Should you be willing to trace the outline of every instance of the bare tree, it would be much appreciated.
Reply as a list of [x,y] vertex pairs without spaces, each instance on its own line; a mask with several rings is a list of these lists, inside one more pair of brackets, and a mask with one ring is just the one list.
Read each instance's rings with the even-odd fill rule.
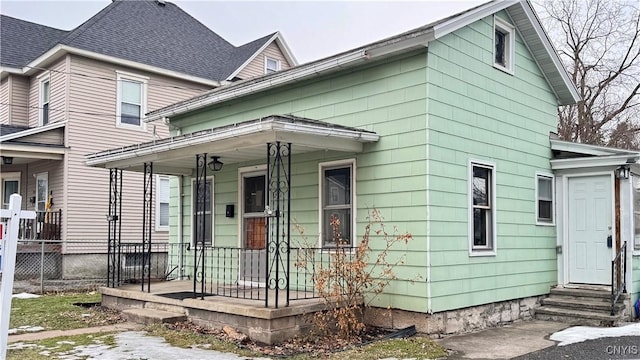
[[559,119],[558,132],[560,137],[565,140],[627,148],[640,148],[640,9],[638,0],[544,0],[540,4],[543,21],[547,28],[551,39],[580,93],[582,100],[575,105],[566,106],[559,108]]

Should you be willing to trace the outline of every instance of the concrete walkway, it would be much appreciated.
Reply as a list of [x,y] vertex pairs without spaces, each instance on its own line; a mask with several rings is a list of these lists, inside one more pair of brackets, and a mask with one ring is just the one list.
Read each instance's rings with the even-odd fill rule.
[[534,320],[532,321],[524,321],[501,327],[488,329],[473,333],[452,336],[437,340],[442,346],[453,352],[447,359],[508,359],[537,351],[555,345],[554,341],[549,340],[549,335],[568,327],[569,325],[555,322]]
[[136,330],[142,329],[143,325],[127,322],[117,324],[101,326],[66,330],[56,330],[37,332],[14,335],[9,335],[8,339],[8,343],[23,342],[28,342],[35,341],[63,336],[68,336],[108,332],[118,332]]

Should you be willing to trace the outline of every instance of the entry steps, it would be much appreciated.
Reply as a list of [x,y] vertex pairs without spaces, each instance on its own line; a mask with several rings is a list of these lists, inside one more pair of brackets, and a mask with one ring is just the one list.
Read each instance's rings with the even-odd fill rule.
[[535,318],[539,320],[546,320],[562,322],[572,325],[597,326],[615,326],[624,320],[625,301],[629,294],[622,294],[615,305],[614,310],[614,315],[611,315],[611,291],[605,288],[599,289],[573,288],[552,288],[549,297],[542,300],[542,306],[535,309]]
[[128,321],[142,324],[165,323],[173,323],[185,321],[187,320],[187,316],[183,314],[161,310],[146,308],[132,308],[121,311]]

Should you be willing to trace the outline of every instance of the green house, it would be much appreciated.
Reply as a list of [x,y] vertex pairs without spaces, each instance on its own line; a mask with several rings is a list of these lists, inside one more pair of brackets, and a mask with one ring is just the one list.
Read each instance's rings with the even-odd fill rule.
[[[553,308],[543,302],[553,289],[585,290],[603,295],[607,315],[612,291],[628,303],[640,294],[640,230],[640,210],[638,153],[565,142],[555,139],[558,106],[575,103],[579,96],[528,1],[494,1],[403,34],[307,64],[249,80],[238,81],[147,114],[148,125],[160,120],[170,125],[173,137],[87,155],[87,165],[108,168],[116,185],[130,171],[144,172],[145,226],[152,227],[157,179],[170,176],[169,220],[171,277],[193,280],[193,296],[203,299],[210,295],[257,299],[267,307],[286,307],[314,296],[313,276],[295,266],[300,254],[310,254],[318,264],[326,263],[337,249],[358,245],[372,209],[380,211],[387,226],[411,233],[414,240],[392,248],[390,256],[404,261],[395,270],[397,277],[374,302],[367,316],[370,323],[397,327],[412,323],[421,331],[450,333],[532,317],[537,309]],[[143,236],[143,244],[153,271],[151,239]],[[384,245],[375,235],[370,242],[374,252]],[[109,269],[117,270],[112,256]],[[332,223],[340,234],[337,242]]]

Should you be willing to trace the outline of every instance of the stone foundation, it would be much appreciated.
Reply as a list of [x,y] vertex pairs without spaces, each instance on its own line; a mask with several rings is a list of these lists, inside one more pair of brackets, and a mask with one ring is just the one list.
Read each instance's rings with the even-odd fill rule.
[[540,305],[541,300],[547,296],[537,296],[482,305],[466,308],[430,314],[401,310],[374,308],[367,309],[365,313],[365,323],[374,326],[397,329],[415,325],[418,332],[434,335],[442,335],[455,334],[474,331],[510,323],[517,320],[525,320],[532,319],[536,308]]

